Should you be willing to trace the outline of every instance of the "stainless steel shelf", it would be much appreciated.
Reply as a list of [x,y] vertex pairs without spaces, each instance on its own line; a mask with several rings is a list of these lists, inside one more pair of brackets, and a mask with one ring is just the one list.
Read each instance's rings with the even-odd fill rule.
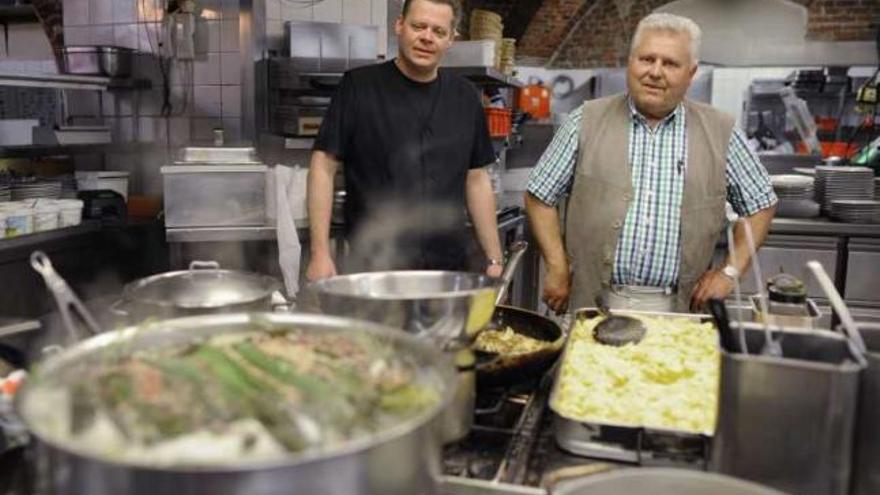
[[97,220],[83,220],[81,224],[75,226],[56,229],[8,238],[0,239],[0,253],[27,248],[36,248],[45,244],[61,240],[80,235],[92,233],[101,230],[101,222]]
[[284,138],[284,149],[303,150],[311,150],[315,142],[315,138],[311,137],[305,137],[301,138]]
[[47,156],[96,154],[113,153],[134,153],[163,148],[159,145],[150,143],[104,143],[100,144],[45,145],[22,145],[6,146],[0,145],[0,158],[27,158]]
[[149,80],[113,78],[96,76],[84,76],[65,74],[36,74],[14,73],[0,73],[0,86],[82,90],[102,91],[120,89],[147,89],[152,86]]
[[519,88],[523,87],[523,83],[514,77],[505,74],[493,67],[477,66],[471,67],[441,67],[442,71],[459,75],[468,79],[477,84],[484,85],[506,86]]
[[834,222],[825,218],[807,219],[781,218],[774,218],[771,223],[770,234],[812,235],[821,236],[843,236],[866,237],[880,237],[880,224],[862,224]]
[[193,242],[225,242],[248,241],[267,241],[276,239],[276,230],[274,226],[255,226],[251,227],[202,227],[180,228],[166,228],[166,241],[170,243]]

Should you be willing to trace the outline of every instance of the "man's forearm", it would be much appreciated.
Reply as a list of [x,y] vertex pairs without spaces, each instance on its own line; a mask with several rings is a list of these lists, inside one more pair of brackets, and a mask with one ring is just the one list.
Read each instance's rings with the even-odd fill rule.
[[310,231],[310,248],[312,255],[329,255],[329,232],[333,198],[334,178],[339,162],[331,155],[325,152],[316,150],[312,154],[308,176],[308,186],[307,197]]
[[483,169],[476,169],[468,172],[466,190],[466,199],[468,211],[476,232],[478,240],[487,258],[500,261],[503,255],[500,244],[497,227],[496,208],[495,199],[488,173]]
[[555,207],[546,204],[529,193],[525,193],[525,205],[530,227],[548,267],[562,271],[568,271],[568,260],[564,247],[560,228],[559,215]]
[[743,219],[735,225],[733,238],[735,258],[735,263],[729,254],[725,262],[732,265],[740,271],[740,273],[744,273],[749,267],[751,260],[751,251],[746,234],[746,225],[747,223],[752,233],[756,251],[762,245],[767,236],[776,207],[771,206]]

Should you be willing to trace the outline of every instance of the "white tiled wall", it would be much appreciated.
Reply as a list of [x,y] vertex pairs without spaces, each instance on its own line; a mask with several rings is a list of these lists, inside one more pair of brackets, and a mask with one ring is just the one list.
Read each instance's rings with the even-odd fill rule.
[[[103,108],[106,122],[113,127],[115,141],[163,142],[169,136],[172,145],[179,146],[200,139],[211,139],[212,128],[229,124],[226,134],[231,141],[241,139],[240,123],[235,122],[241,114],[241,58],[239,52],[239,0],[200,0],[196,25],[195,42],[196,59],[191,62],[176,62],[170,72],[172,105],[177,115],[173,132],[167,132],[165,119],[161,117],[162,101],[162,79],[157,60],[148,54],[157,52],[163,43],[163,14],[161,0],[64,0],[65,43],[69,45],[82,44],[101,44],[121,46],[135,49],[145,54],[137,57],[135,65],[136,77],[148,77],[153,83],[153,90],[140,92],[112,92],[105,95]],[[97,111],[89,108],[90,102],[82,102],[76,113],[89,114]]]
[[387,42],[387,28],[386,24],[387,8],[387,2],[400,0],[325,0],[313,6],[304,7],[285,0],[265,0],[267,25],[266,29],[268,45],[271,49],[281,49],[284,36],[284,22],[294,20],[306,20],[311,21],[377,25],[379,29],[379,54],[385,54]]

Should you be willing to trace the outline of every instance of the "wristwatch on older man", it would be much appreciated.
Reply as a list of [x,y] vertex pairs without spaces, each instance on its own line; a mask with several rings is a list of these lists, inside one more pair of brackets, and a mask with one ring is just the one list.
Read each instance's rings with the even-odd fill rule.
[[741,274],[739,270],[735,266],[728,264],[721,269],[721,273],[733,281],[735,281],[739,278]]

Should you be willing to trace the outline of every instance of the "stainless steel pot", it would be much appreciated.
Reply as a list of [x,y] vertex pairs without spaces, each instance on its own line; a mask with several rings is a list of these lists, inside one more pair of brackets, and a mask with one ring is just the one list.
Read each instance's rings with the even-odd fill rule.
[[128,48],[109,46],[67,46],[62,49],[64,61],[64,71],[69,74],[92,75],[97,75],[109,77],[127,77],[131,75],[132,67],[133,50]]
[[423,414],[399,423],[392,428],[319,451],[292,457],[279,462],[216,468],[190,468],[160,467],[106,460],[78,452],[75,447],[52,440],[42,433],[43,429],[23,405],[36,382],[27,382],[17,396],[17,411],[45,448],[51,476],[48,481],[52,494],[111,494],[152,495],[156,493],[184,493],[194,495],[268,495],[298,493],[313,495],[387,495],[436,494],[435,478],[440,468],[441,445],[438,433],[438,415],[449,403],[454,387],[455,373],[451,360],[436,348],[394,329],[360,321],[319,315],[265,313],[256,315],[237,314],[200,316],[163,321],[146,328],[133,327],[96,336],[49,358],[40,365],[39,372],[45,376],[73,373],[77,366],[102,358],[110,348],[123,352],[181,344],[211,336],[249,331],[279,331],[292,328],[312,332],[356,332],[370,334],[397,345],[422,368],[436,375],[441,401]]
[[636,469],[625,469],[591,476],[570,482],[551,492],[555,495],[702,495],[708,494],[717,495],[782,495],[782,493],[760,485],[730,477],[711,473],[667,468],[640,468]]
[[318,294],[322,312],[363,319],[402,329],[411,334],[434,342],[449,353],[455,355],[459,371],[455,396],[442,417],[444,443],[456,441],[467,435],[472,425],[476,394],[475,359],[468,346],[479,331],[483,329],[492,317],[496,295],[500,286],[499,280],[475,273],[436,271],[390,271],[342,275],[315,282],[312,286]]
[[193,261],[188,270],[162,273],[134,281],[123,288],[123,300],[113,308],[116,313],[127,318],[128,323],[135,324],[153,316],[163,319],[204,314],[268,311],[272,309],[272,294],[281,287],[279,282],[271,277],[254,273],[221,269],[216,262]]

